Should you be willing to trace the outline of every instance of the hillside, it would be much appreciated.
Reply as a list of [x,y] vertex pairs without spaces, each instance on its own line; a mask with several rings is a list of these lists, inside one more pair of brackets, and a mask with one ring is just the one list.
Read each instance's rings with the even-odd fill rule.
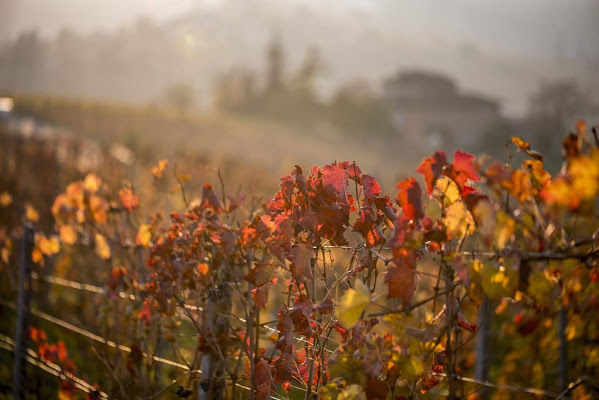
[[355,160],[364,170],[380,176],[383,185],[389,185],[401,175],[405,165],[400,156],[399,137],[390,143],[374,138],[365,137],[361,139],[346,136],[331,126],[321,125],[309,130],[300,130],[267,121],[224,114],[182,113],[172,109],[156,106],[137,106],[101,101],[38,96],[17,96],[15,100],[15,112],[70,129],[74,133],[100,142],[109,143],[113,141],[143,150],[152,163],[159,159],[183,156],[203,161],[207,166],[227,170],[243,170],[247,164],[271,176],[279,176],[292,170],[298,162],[306,168],[335,159],[340,160]]

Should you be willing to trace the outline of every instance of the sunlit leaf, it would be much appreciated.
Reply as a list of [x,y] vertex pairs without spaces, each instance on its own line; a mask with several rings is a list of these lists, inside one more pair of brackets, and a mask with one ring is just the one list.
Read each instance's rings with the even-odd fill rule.
[[445,215],[443,219],[443,223],[446,230],[446,234],[449,239],[462,237],[462,236],[470,234],[474,232],[474,221],[472,215],[463,202],[459,201],[460,202],[455,202],[447,207],[445,211]]
[[99,257],[103,259],[109,259],[111,255],[111,252],[110,247],[107,242],[103,235],[96,233],[95,236],[95,251],[98,256]]
[[425,158],[420,164],[417,169],[417,172],[423,175],[426,183],[428,195],[432,193],[436,179],[440,176],[444,169],[448,164],[445,152],[436,151],[433,156]]
[[338,396],[336,400],[367,400],[366,394],[361,386],[357,384],[348,385]]
[[156,179],[160,178],[163,176],[163,172],[168,165],[168,161],[166,160],[160,160],[156,166],[152,168],[151,172]]
[[354,283],[354,288],[347,289],[338,303],[338,306],[335,315],[341,325],[348,329],[354,327],[360,319],[362,314],[371,301],[371,292],[360,279],[356,279]]
[[548,308],[552,303],[553,299],[554,285],[551,281],[547,279],[543,271],[536,271],[529,276],[528,283],[528,294],[535,300],[535,304],[542,308]]
[[51,236],[53,237],[47,238],[42,235],[38,235],[39,239],[36,238],[37,244],[40,250],[43,254],[47,256],[51,256],[60,252],[60,243],[57,237]]
[[87,174],[83,182],[83,188],[88,191],[92,193],[96,193],[100,188],[102,184],[102,180],[99,176],[94,173]]
[[144,247],[148,247],[150,243],[151,237],[150,226],[147,224],[140,224],[136,237],[136,244]]
[[73,245],[77,240],[77,234],[75,230],[69,225],[62,225],[59,230],[59,232],[60,240],[65,244],[69,245]]
[[484,292],[491,300],[499,300],[503,297],[509,297],[513,296],[518,286],[518,272],[512,269],[490,263],[485,263],[482,268],[481,275],[481,284]]
[[461,199],[460,193],[459,189],[454,181],[446,176],[441,176],[436,180],[433,192],[434,197],[438,199],[443,206],[446,207]]
[[35,222],[39,221],[40,217],[39,212],[30,204],[26,204],[25,207],[25,218],[31,222]]
[[3,207],[8,207],[13,201],[12,195],[8,192],[7,191],[3,191],[0,195],[0,206]]

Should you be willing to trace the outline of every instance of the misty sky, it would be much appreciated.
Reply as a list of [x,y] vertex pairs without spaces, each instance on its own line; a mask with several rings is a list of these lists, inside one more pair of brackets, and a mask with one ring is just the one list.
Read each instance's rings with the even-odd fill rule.
[[[370,69],[360,70],[361,75],[387,75],[394,69],[407,66],[445,71],[453,75],[467,89],[481,90],[501,99],[508,113],[518,114],[524,112],[529,94],[545,79],[576,79],[592,91],[599,87],[596,70],[599,66],[599,0],[303,0],[0,0],[0,44],[15,38],[22,32],[34,29],[46,37],[51,37],[65,27],[84,33],[99,31],[114,31],[142,17],[149,17],[159,23],[176,19],[202,7],[218,12],[233,4],[254,4],[263,9],[280,8],[288,4],[295,13],[302,6],[321,16],[347,21],[345,25],[350,31],[374,28],[385,37],[401,38],[403,44],[408,43],[394,59],[371,51]],[[467,69],[460,61],[463,48],[485,56],[486,64],[471,61]],[[428,49],[428,59],[424,63],[416,57],[414,49]],[[406,53],[406,47],[414,51]],[[281,33],[285,36],[284,25]]]
[[[269,0],[273,2],[287,2],[291,4],[304,4],[323,13],[345,13],[358,11],[375,15],[382,29],[392,29],[428,40],[443,39],[471,42],[484,48],[489,47],[501,53],[524,53],[546,57],[570,57],[595,45],[599,35],[597,24],[599,17],[599,0],[428,0]],[[0,0],[0,39],[12,38],[23,30],[36,29],[46,35],[52,35],[65,26],[84,32],[117,28],[142,16],[148,16],[158,21],[171,19],[195,7],[217,7],[227,0]],[[248,2],[257,0],[235,0]]]

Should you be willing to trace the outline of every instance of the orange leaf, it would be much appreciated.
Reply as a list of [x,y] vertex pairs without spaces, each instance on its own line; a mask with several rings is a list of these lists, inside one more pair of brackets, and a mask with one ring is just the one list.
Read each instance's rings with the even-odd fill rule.
[[36,222],[39,221],[40,216],[38,211],[31,205],[26,203],[25,208],[25,215],[26,219],[32,222]]
[[149,225],[145,224],[141,224],[139,227],[138,232],[136,236],[136,244],[144,247],[148,247],[150,242],[151,237],[151,233],[149,227]]
[[106,240],[102,234],[96,233],[95,236],[95,251],[98,256],[103,259],[109,259],[111,255],[111,251],[109,246]]
[[77,239],[77,234],[75,230],[69,225],[62,225],[59,230],[60,239],[64,244],[71,245],[75,243]]

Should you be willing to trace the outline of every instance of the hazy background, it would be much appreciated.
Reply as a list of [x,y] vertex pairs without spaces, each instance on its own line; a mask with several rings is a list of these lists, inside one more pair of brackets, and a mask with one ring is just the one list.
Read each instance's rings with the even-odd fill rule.
[[194,0],[4,0],[0,2],[0,93],[16,97],[15,118],[33,117],[35,130],[44,124],[100,143],[121,145],[138,155],[145,150],[153,158],[178,156],[201,160],[212,166],[244,161],[278,175],[296,163],[311,164],[351,158],[389,182],[414,169],[421,157],[439,148],[500,153],[507,138],[515,134],[524,137],[540,150],[559,158],[561,138],[579,117],[597,123],[599,83],[599,0],[507,0],[503,1],[457,0],[448,1],[360,0]]
[[[245,43],[247,33],[252,33],[259,48],[272,32],[280,34],[284,40],[293,41],[295,35],[304,36],[304,41],[320,46],[330,67],[327,79],[334,83],[358,75],[375,80],[401,66],[420,66],[434,68],[451,73],[465,88],[474,88],[499,97],[506,113],[516,115],[524,112],[528,96],[543,79],[576,78],[596,88],[599,65],[598,26],[599,0],[508,0],[499,2],[471,0],[436,1],[374,0],[325,1],[313,0],[228,0],[104,0],[3,0],[0,5],[0,37],[5,41],[14,39],[23,31],[36,30],[45,38],[51,38],[64,28],[87,34],[118,31],[142,17],[148,17],[157,23],[176,29],[177,22],[196,24],[205,31],[231,34],[231,48],[224,48],[222,65],[233,64],[240,59],[230,54],[241,52],[240,56],[246,57],[247,48],[235,48],[235,38]],[[321,24],[317,33],[309,29],[313,24]],[[231,22],[238,18],[245,20],[241,26]],[[208,64],[219,64],[217,60],[204,60]],[[250,64],[255,57],[247,56]],[[214,26],[204,27],[203,22]]]

